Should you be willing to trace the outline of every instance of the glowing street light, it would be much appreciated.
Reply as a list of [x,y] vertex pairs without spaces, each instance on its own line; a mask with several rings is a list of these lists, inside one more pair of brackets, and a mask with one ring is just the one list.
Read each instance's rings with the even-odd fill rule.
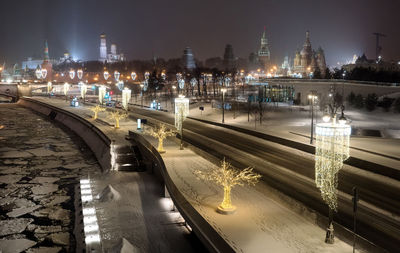
[[109,80],[108,79],[110,75],[108,71],[104,71],[103,75],[105,80]]
[[141,106],[143,109],[143,90],[144,84],[142,84],[144,83],[140,84],[141,90]]
[[177,98],[175,98],[175,126],[179,132],[180,134],[180,149],[183,150],[183,123],[186,118],[189,114],[189,99],[184,97],[183,95],[182,95]]
[[313,121],[314,115],[314,104],[316,99],[317,101],[318,97],[316,94],[316,91],[311,91],[311,94],[308,95],[308,99],[310,99],[311,103],[311,116],[312,114],[311,121],[311,131],[310,144],[313,144],[314,125],[314,119]]
[[99,98],[98,96],[100,104],[103,105],[104,101],[104,97],[106,93],[106,87],[104,86],[100,86],[99,89]]
[[63,89],[65,97],[66,101],[67,99],[67,94],[69,90],[70,86],[68,83],[64,83]]
[[316,140],[315,163],[315,181],[316,185],[320,190],[322,198],[329,208],[329,221],[326,234],[325,242],[330,244],[334,243],[333,215],[337,210],[337,197],[338,175],[339,170],[343,167],[343,163],[349,156],[349,151],[351,128],[350,126],[346,124],[346,119],[343,114],[343,109],[342,111],[342,115],[339,120],[339,124],[336,123],[336,115],[334,115],[331,122],[320,123],[316,125]]
[[80,88],[81,94],[81,96],[83,100],[84,103],[85,101],[87,90],[87,85],[85,83],[81,82]]
[[128,105],[131,98],[131,90],[129,88],[125,87],[122,91],[122,105],[125,110],[128,110]]
[[222,123],[224,123],[224,119],[225,103],[225,94],[227,90],[226,88],[221,88],[222,96]]
[[49,82],[47,84],[47,92],[50,96],[50,93],[52,89],[52,84],[53,83]]
[[82,69],[78,69],[77,72],[77,76],[79,80],[81,80],[83,76],[83,70]]

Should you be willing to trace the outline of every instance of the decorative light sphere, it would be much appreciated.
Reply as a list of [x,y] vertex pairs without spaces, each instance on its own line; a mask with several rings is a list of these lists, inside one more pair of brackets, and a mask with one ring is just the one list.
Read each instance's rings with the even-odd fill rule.
[[322,118],[325,123],[326,121],[326,123],[330,121],[331,118],[330,117],[328,114],[325,114]]
[[105,80],[107,80],[109,77],[109,72],[108,71],[104,71],[103,75]]
[[120,75],[121,74],[117,71],[114,71],[114,77],[116,81],[119,81]]
[[77,75],[78,79],[82,79],[83,75],[83,70],[82,69],[78,69],[77,71]]
[[146,71],[144,75],[146,80],[148,80],[150,75],[150,73]]
[[70,75],[71,80],[73,80],[75,76],[75,71],[74,70],[70,70],[69,73],[69,77]]
[[134,72],[132,72],[131,75],[132,81],[136,80],[137,76],[138,75]]
[[41,78],[45,79],[47,75],[47,69],[43,68],[42,67],[41,73],[42,71]]
[[42,70],[40,69],[36,69],[35,73],[37,78],[37,79],[41,79],[42,75]]

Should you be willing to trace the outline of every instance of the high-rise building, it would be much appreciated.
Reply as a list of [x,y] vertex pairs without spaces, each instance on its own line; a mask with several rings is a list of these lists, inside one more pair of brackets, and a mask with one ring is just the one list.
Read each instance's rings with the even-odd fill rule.
[[106,40],[106,36],[103,32],[100,36],[100,56],[99,61],[105,62],[107,59],[107,51]]
[[264,26],[264,30],[261,39],[261,43],[260,48],[258,52],[258,60],[261,65],[264,69],[265,70],[269,68],[270,62],[270,51],[268,41],[266,35],[266,29]]
[[228,44],[227,44],[225,48],[223,60],[223,64],[225,69],[227,70],[231,70],[235,68],[235,60],[234,56],[233,49],[232,45]]
[[196,65],[194,59],[193,53],[190,47],[186,47],[183,52],[183,58],[182,56],[183,64],[184,68],[190,70],[192,70],[196,68]]

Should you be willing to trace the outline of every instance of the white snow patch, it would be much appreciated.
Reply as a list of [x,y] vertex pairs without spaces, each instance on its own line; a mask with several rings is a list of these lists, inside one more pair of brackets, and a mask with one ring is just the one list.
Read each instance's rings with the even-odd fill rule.
[[124,238],[122,238],[119,242],[108,251],[108,253],[137,253],[141,252],[138,248],[132,245],[129,241]]
[[100,202],[116,201],[120,199],[120,193],[114,189],[111,185],[107,185],[102,191],[102,192],[97,195],[97,200],[98,198]]

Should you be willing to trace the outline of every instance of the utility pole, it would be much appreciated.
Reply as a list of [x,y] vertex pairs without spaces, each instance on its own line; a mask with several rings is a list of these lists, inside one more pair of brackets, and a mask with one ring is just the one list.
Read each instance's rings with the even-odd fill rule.
[[376,36],[376,59],[378,62],[382,48],[379,43],[380,36],[381,37],[386,37],[386,35],[378,32],[376,32],[372,34]]

